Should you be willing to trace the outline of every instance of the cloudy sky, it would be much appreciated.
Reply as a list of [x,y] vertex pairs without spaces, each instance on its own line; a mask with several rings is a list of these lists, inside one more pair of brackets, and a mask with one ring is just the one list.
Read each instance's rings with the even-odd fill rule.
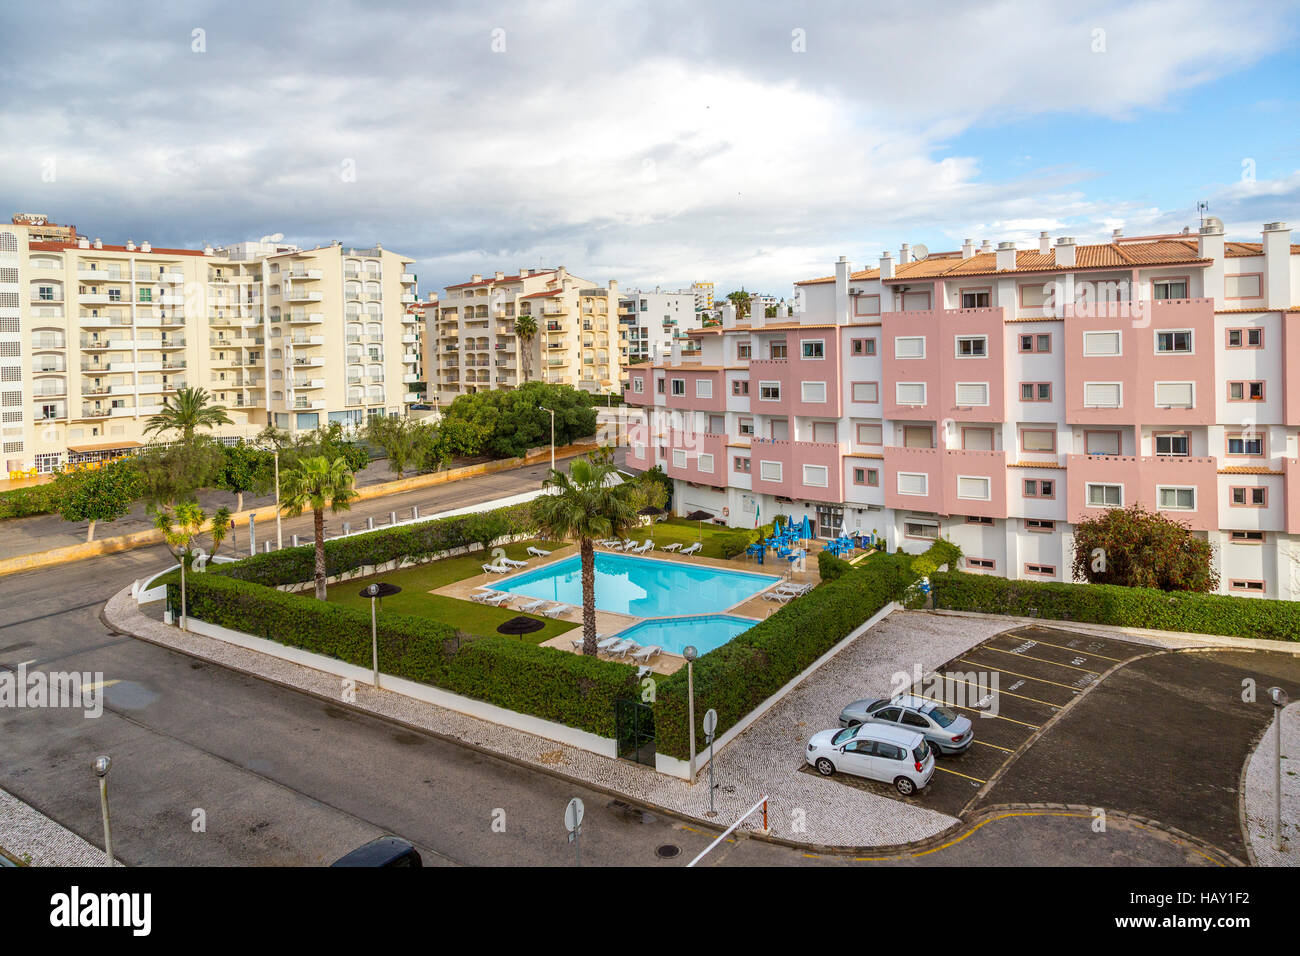
[[904,241],[950,250],[967,238],[1029,242],[1043,229],[1088,241],[1122,226],[1128,234],[1174,231],[1197,221],[1196,202],[1204,199],[1237,239],[1257,238],[1263,221],[1300,219],[1300,77],[1294,56],[1300,7],[1274,0],[1067,4],[1016,2],[575,2],[386,4],[357,2],[69,3],[46,0],[0,9],[5,55],[0,61],[0,213],[39,212],[105,240],[191,246],[280,234],[301,245],[378,243],[416,258],[422,294],[478,272],[560,264],[591,281],[673,289],[699,279],[786,296],[794,279],[827,274],[840,254],[859,267]]

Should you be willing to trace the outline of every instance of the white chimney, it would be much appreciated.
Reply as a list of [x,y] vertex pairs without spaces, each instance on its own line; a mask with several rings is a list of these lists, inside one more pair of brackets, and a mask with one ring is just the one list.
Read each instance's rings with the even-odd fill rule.
[[983,254],[992,253],[993,251],[993,247],[991,241],[987,239],[984,239],[980,247],[979,252]]
[[1050,254],[1051,242],[1049,234],[1047,231],[1041,231],[1039,238],[1039,253],[1045,255]]
[[894,278],[894,263],[892,255],[889,251],[885,251],[881,256],[879,260],[879,273],[882,280]]
[[1212,264],[1202,270],[1202,287],[1204,296],[1213,299],[1217,302],[1222,301],[1224,293],[1224,284],[1225,262],[1224,255],[1225,247],[1224,228],[1222,222],[1217,217],[1209,216],[1204,219],[1198,234],[1197,251],[1198,257],[1212,260]]
[[1112,230],[1112,241],[1118,240],[1123,236],[1123,232],[1121,228],[1116,228]]
[[141,243],[140,250],[143,253],[147,253],[151,252],[151,244],[147,241]]
[[845,256],[840,256],[836,262],[835,279],[835,307],[834,322],[838,325],[847,324],[851,318],[851,311],[849,299],[849,289],[850,265]]
[[735,306],[732,302],[728,301],[720,309],[721,312],[722,324],[724,328],[734,328],[737,317]]
[[1263,248],[1265,263],[1265,287],[1266,304],[1268,308],[1285,309],[1292,306],[1291,287],[1291,231],[1286,222],[1279,221],[1263,224]]
[[562,285],[567,276],[566,268],[562,266],[558,266],[556,269],[556,280]]
[[1011,270],[1015,269],[1016,265],[1016,247],[1014,242],[1010,241],[1003,241],[998,244],[996,255],[996,267],[998,271]]
[[530,269],[522,267],[518,269],[518,275],[522,278],[530,277],[531,273]]
[[500,281],[504,279],[504,273],[498,270],[494,273],[494,277],[496,281]]
[[126,251],[136,251],[136,245],[132,239],[128,239],[126,246]]
[[203,252],[205,256],[212,256],[214,253],[213,247],[209,245],[205,245]]
[[910,263],[911,261],[910,243],[901,243],[899,259],[899,265]]
[[90,244],[88,239],[83,236],[78,238],[77,243],[78,248],[85,249],[90,248]]
[[1076,247],[1074,238],[1062,236],[1057,239],[1055,255],[1056,265],[1063,268],[1074,268],[1076,261]]
[[970,238],[966,238],[963,243],[961,255],[962,259],[968,259],[973,257],[974,253],[974,241]]
[[471,278],[471,282],[476,283],[482,281],[482,274],[472,274]]

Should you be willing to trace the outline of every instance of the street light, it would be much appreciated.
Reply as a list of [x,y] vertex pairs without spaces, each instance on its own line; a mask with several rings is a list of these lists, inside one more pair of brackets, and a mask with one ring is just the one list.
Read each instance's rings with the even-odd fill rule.
[[698,649],[693,645],[689,645],[683,648],[682,655],[687,662],[688,672],[688,720],[690,728],[689,772],[690,782],[693,786],[694,781],[696,760],[696,750],[694,712],[693,672],[693,662],[698,656]]
[[550,467],[553,472],[555,468],[555,413],[553,409],[546,408],[542,406],[537,406],[541,410],[545,410],[549,412],[551,417],[551,452]]
[[107,791],[107,777],[111,764],[111,757],[102,754],[93,761],[93,769],[99,779],[102,817],[105,837],[105,851],[109,868],[114,865]]
[[1283,709],[1289,704],[1289,697],[1283,689],[1275,686],[1269,689],[1270,699],[1275,708],[1274,731],[1275,753],[1274,792],[1274,849],[1281,853],[1283,846],[1281,823],[1281,770],[1282,748],[1282,719]]
[[380,689],[377,643],[377,630],[376,599],[400,593],[401,587],[382,582],[375,582],[360,590],[359,596],[370,599],[372,616],[372,684],[376,689]]

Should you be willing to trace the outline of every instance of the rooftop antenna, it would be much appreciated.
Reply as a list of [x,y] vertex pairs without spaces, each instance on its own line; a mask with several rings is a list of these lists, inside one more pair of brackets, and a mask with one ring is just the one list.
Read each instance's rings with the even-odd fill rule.
[[1208,201],[1203,200],[1197,202],[1197,207],[1200,218],[1200,223],[1201,227],[1204,227],[1206,215],[1210,207]]

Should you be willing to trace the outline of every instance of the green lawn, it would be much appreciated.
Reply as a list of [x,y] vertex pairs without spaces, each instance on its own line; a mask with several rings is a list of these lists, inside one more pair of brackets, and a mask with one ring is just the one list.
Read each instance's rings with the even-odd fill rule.
[[[653,537],[656,551],[664,545],[678,542],[687,547],[701,540],[700,521],[687,521],[681,518],[670,518],[663,522],[658,522],[649,527],[639,528],[628,536],[641,543],[648,537]],[[698,552],[701,556],[722,559],[721,549],[718,539],[744,529],[729,528],[705,522],[703,529],[702,550]]]
[[[402,587],[402,593],[384,599],[379,613],[392,612],[428,617],[444,622],[465,633],[483,636],[497,635],[496,627],[521,613],[516,610],[486,606],[469,601],[427,593],[433,589],[482,574],[482,565],[491,558],[479,553],[446,559],[369,578],[357,578],[329,586],[328,597],[329,601],[369,611],[369,600],[358,593],[374,579]],[[539,615],[528,615],[544,622],[544,629],[516,638],[531,643],[541,643],[578,626],[571,622],[546,618]],[[507,557],[520,560],[527,559],[526,548],[532,545],[553,551],[564,543],[524,540],[504,547]]]

